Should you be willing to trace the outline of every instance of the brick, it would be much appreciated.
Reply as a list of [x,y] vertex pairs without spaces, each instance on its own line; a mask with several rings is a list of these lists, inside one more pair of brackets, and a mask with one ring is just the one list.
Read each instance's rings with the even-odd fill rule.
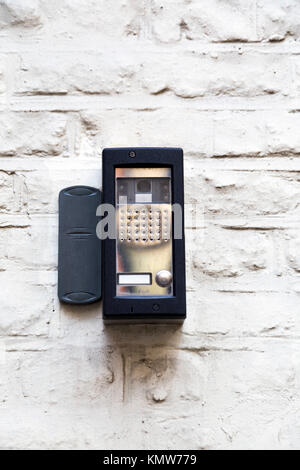
[[[197,168],[197,163],[194,158],[194,164],[190,163],[185,173],[186,193],[186,203],[197,202],[198,215],[201,223],[201,217],[210,218],[217,216],[238,216],[246,224],[251,216],[277,215],[284,214],[294,214],[297,209],[298,202],[300,194],[300,188],[299,181],[293,177],[275,173],[271,174],[256,172],[231,171],[205,170]],[[231,224],[229,220],[227,226]],[[262,228],[265,224],[262,222]]]
[[300,432],[299,425],[300,419],[299,412],[295,410],[295,412],[285,417],[282,422],[279,433],[281,446],[286,449],[295,449],[299,447],[299,438]]
[[[212,295],[211,291],[202,287],[201,291],[201,295],[194,291],[188,292],[187,300],[189,315],[184,325],[183,329],[188,334],[197,336],[202,335],[215,335],[235,337],[255,336],[274,337],[280,336],[288,338],[299,334],[300,328],[300,323],[298,319],[298,311],[297,294],[270,292],[274,289],[274,285],[268,285],[269,292],[246,291],[245,286],[245,292],[217,291]],[[199,250],[203,250],[200,245]]]
[[42,113],[20,112],[18,113],[2,114],[3,125],[0,130],[0,156],[26,156],[30,155],[37,156],[56,156],[62,154],[67,154],[68,147],[67,140],[67,119],[66,115],[59,113]]
[[33,32],[37,31],[41,28],[45,36],[50,35],[54,38],[61,38],[76,39],[80,36],[89,39],[91,32],[95,35],[105,38],[137,37],[145,33],[144,6],[143,2],[138,2],[132,1],[128,3],[123,0],[108,0],[104,1],[88,0],[83,3],[79,0],[53,0],[51,8],[46,0],[27,0],[25,4],[22,0],[3,0],[0,11],[2,13],[1,17],[0,28],[10,29],[11,28],[22,28],[29,29]]
[[212,214],[239,214],[243,217],[256,214],[259,215],[283,214],[292,211],[296,208],[300,190],[299,183],[295,180],[284,177],[254,174],[250,175],[242,174],[227,173],[223,179],[219,174],[214,176],[210,179],[209,175],[206,177],[210,187],[207,194],[206,212]]
[[258,0],[257,5],[257,22],[258,36],[259,40],[264,40],[276,42],[277,41],[282,41],[286,39],[292,39],[296,40],[299,39],[300,31],[299,21],[300,15],[300,6],[298,0]]
[[272,112],[225,112],[217,113],[214,125],[214,156],[264,156],[276,154],[287,156],[300,153],[300,137],[297,131],[300,121],[300,115],[296,113],[281,112],[280,114]]
[[216,42],[239,41],[251,41],[256,39],[255,26],[255,2],[252,0],[241,1],[243,0],[206,0],[199,2],[196,0],[176,0],[171,3],[166,0],[152,0],[153,33],[155,38],[163,42],[174,42],[182,39],[207,41]]
[[38,275],[35,283],[25,282],[26,274],[21,272],[13,278],[6,273],[1,272],[1,291],[0,295],[2,308],[5,309],[6,315],[1,316],[0,325],[0,336],[25,336],[32,335],[39,336],[48,334],[49,324],[51,321],[53,300],[52,302],[52,293],[47,286],[38,285]]
[[101,54],[71,53],[67,54],[54,52],[27,55],[23,55],[16,81],[16,93],[21,94],[33,95],[76,94],[80,93],[91,94],[119,94],[125,92],[132,80],[133,76],[139,67],[134,62],[134,58],[129,55],[121,56],[114,53],[107,55]]
[[92,111],[84,111],[80,113],[81,131],[79,139],[77,141],[77,152],[85,158],[92,157],[100,158],[102,153],[101,148],[101,133],[102,129],[101,126],[102,120],[100,114],[96,113]]
[[102,317],[101,304],[97,303],[86,306],[84,311],[85,319],[83,323],[81,321],[81,317],[82,311],[81,306],[75,306],[56,302],[60,304],[56,307],[59,312],[59,330],[62,337],[72,338],[78,342],[79,340],[85,342],[86,337],[89,336],[96,343],[102,344],[103,334],[104,328],[102,322]]
[[[97,407],[87,408],[82,406],[82,399],[76,401],[76,406],[72,409],[46,405],[25,407],[27,401],[25,396],[22,402],[13,410],[6,406],[2,406],[2,419],[0,423],[1,439],[1,448],[6,449],[53,449],[88,449],[111,448],[116,450],[120,447],[134,450],[133,441],[138,446],[136,436],[142,436],[138,443],[143,447],[144,433],[138,433],[138,422],[132,419],[132,415],[124,412],[122,417],[114,412],[115,404],[111,406],[111,413],[106,409],[101,410]],[[127,446],[124,436],[130,440]],[[17,421],[18,429],[14,429]],[[27,432],[29,426],[32,432]],[[105,420],[106,426],[102,427]],[[113,426],[115,422],[117,429]],[[76,407],[76,413],[73,412]]]
[[162,61],[160,56],[159,60],[151,60],[151,63],[145,63],[143,69],[143,83],[147,90],[153,94],[169,91],[182,98],[191,98],[209,96],[220,96],[224,95],[235,96],[246,96],[250,97],[274,94],[285,94],[289,92],[287,87],[290,66],[287,58],[282,56],[245,53],[241,55],[230,53],[215,53],[213,57],[203,54],[177,55],[171,56],[168,52]]
[[6,66],[6,61],[4,57],[0,56],[0,94],[4,93],[6,90],[5,78]]
[[[300,91],[299,81],[300,73],[300,61],[298,56],[296,55],[293,59],[294,71],[295,77],[294,81],[295,85],[295,93],[298,98]],[[298,116],[299,111],[298,106],[297,109],[295,111]]]
[[289,231],[287,235],[286,234],[287,242],[287,252],[286,250],[287,261],[291,268],[293,268],[297,273],[300,272],[300,238],[298,232],[299,231]]
[[7,401],[8,397],[8,386],[7,388],[8,380],[8,372],[6,366],[6,347],[5,342],[2,338],[0,341],[0,388],[1,398],[0,402],[2,406]]
[[[186,110],[178,108],[173,109],[145,110],[136,111],[114,110],[108,110],[103,113],[94,113],[95,118],[101,127],[101,133],[98,141],[102,147],[114,147],[118,142],[118,146],[161,146],[184,147],[186,152],[197,152],[200,156],[204,155],[208,155],[212,153],[212,116],[200,113],[196,110]],[[170,129],[176,129],[176,132],[170,132]]]
[[[103,404],[107,406],[115,406],[122,396],[122,386],[120,386],[120,379],[114,368],[120,365],[113,351],[90,346],[83,348],[73,345],[66,346],[59,348],[48,348],[41,350],[33,345],[31,351],[16,351],[8,352],[8,368],[10,364],[13,372],[13,366],[18,361],[20,368],[18,374],[14,373],[10,381],[11,397],[15,396],[16,403],[22,401],[24,396],[29,405],[47,407],[60,405],[62,399],[66,401],[66,408],[71,409],[75,406]],[[39,377],[38,382],[33,381],[33,377]]]
[[12,210],[17,209],[17,202],[16,198],[14,180],[15,180],[14,175],[9,172],[1,171],[0,169],[0,212],[8,212]]
[[100,162],[98,168],[89,168],[86,162],[84,162],[76,168],[73,167],[72,172],[69,171],[69,164],[66,160],[61,162],[58,167],[53,167],[49,166],[45,163],[39,162],[39,168],[31,172],[19,173],[24,176],[23,201],[26,206],[26,210],[31,214],[37,213],[41,214],[46,213],[57,213],[58,209],[58,199],[59,191],[66,187],[72,186],[78,184],[91,186],[100,188],[101,184],[101,177]]
[[56,37],[61,38],[67,38],[74,40],[81,36],[86,37],[90,48],[91,46],[91,34],[95,37],[101,37],[105,40],[114,38],[119,39],[129,37],[133,39],[142,35],[145,33],[145,21],[144,16],[145,12],[144,3],[134,0],[129,1],[119,0],[86,0],[84,3],[79,0],[54,0],[50,6],[47,0],[40,0],[41,9],[45,17],[45,29],[48,34],[51,33]]
[[220,277],[235,277],[240,276],[248,272],[256,272],[267,268],[269,256],[268,253],[270,246],[266,235],[259,233],[249,233],[246,238],[243,231],[234,231],[216,230],[208,228],[201,237],[201,243],[195,244],[188,243],[188,247],[191,252],[188,258],[188,262],[191,263],[193,276],[196,281],[200,282],[203,276]]
[[40,25],[42,21],[40,8],[40,4],[39,0],[27,0],[24,2],[21,0],[2,0],[0,7],[1,18],[0,23],[0,28],[3,28],[11,26],[17,26],[25,28],[32,28],[36,27]]
[[[278,434],[283,422],[282,416],[294,414],[293,399],[297,400],[295,377],[297,373],[296,343],[286,340],[278,341],[274,340],[262,346],[258,344],[247,350],[247,346],[240,345],[240,349],[234,352],[223,350],[208,353],[210,360],[208,375],[211,379],[207,382],[205,402],[203,411],[204,415],[222,416],[222,423],[218,428],[215,439],[222,439],[219,432],[223,435],[222,447],[240,449],[252,447],[250,449],[284,448],[284,444],[278,440]],[[240,422],[247,423],[239,433]],[[288,447],[294,444],[289,443]]]
[[[145,407],[144,417],[146,435],[156,449],[166,448],[173,449],[180,446],[184,449],[193,448],[193,449],[210,448],[213,442],[213,435],[211,431],[203,422],[203,402],[206,388],[207,366],[206,358],[199,354],[186,350],[173,351],[162,348],[137,348],[131,347],[124,351],[127,382],[125,397],[130,406],[134,409],[138,407]],[[171,416],[173,414],[171,405],[176,401],[176,426]],[[188,423],[192,426],[195,439],[191,443],[188,430]],[[166,442],[163,438],[167,433],[169,437]]]
[[11,225],[7,227],[0,228],[0,245],[4,258],[0,265],[4,269],[34,269],[38,270],[43,269],[55,269],[57,265],[57,247],[58,225],[57,217],[51,218],[36,218],[27,222],[28,225],[24,227],[15,225]]
[[[149,401],[149,404],[159,405],[161,410],[167,411],[174,400],[178,400],[178,407],[181,403],[184,409],[187,402],[193,402],[196,404],[202,401],[203,397],[203,393],[204,379],[206,370],[201,357],[185,351],[169,351],[158,348],[133,348],[125,350],[124,355],[126,359],[125,366],[128,377],[127,386],[125,391],[127,400],[132,402],[133,397],[137,397],[141,401]],[[186,361],[189,361],[189,367],[185,367]],[[194,387],[191,386],[193,376]]]

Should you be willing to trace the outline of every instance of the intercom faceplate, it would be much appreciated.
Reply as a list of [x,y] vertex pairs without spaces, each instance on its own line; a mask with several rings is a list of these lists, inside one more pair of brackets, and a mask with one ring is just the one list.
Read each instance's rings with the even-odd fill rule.
[[[121,148],[119,149],[104,149],[103,154],[103,202],[114,207],[115,227],[115,236],[104,239],[104,296],[103,314],[105,320],[126,320],[155,321],[159,319],[174,321],[185,319],[185,268],[183,215],[183,153],[181,149],[156,148]],[[182,237],[174,237],[174,221],[173,204],[180,206],[182,214],[179,223],[182,229]]]
[[[115,172],[116,182],[116,223],[117,231],[116,246],[117,296],[169,296],[173,295],[172,266],[171,179],[171,168],[116,168]],[[167,271],[169,275],[169,282],[162,283],[159,275],[160,271]]]

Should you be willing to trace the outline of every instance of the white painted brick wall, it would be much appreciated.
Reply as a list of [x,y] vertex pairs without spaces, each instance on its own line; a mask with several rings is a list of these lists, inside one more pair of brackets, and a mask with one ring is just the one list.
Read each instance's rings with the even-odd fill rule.
[[[300,2],[296,0],[52,0],[0,0],[0,302],[0,448],[85,448],[238,449],[242,448],[299,449],[300,445],[300,97]],[[57,194],[63,187],[77,183],[101,186],[101,153],[104,146],[182,146],[185,151],[185,182],[187,210],[186,224],[188,318],[183,326],[102,326],[101,304],[82,308],[59,305],[56,295],[57,233]],[[201,214],[195,224],[195,209]]]

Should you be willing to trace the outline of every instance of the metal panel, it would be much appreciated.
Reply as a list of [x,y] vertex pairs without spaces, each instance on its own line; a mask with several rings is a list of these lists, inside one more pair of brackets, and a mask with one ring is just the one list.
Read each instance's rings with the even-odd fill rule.
[[[115,172],[116,182],[116,219],[117,224],[116,257],[116,273],[151,273],[152,284],[141,285],[140,283],[127,285],[120,284],[117,277],[116,296],[157,296],[164,297],[173,295],[172,269],[172,249],[171,174],[170,168],[116,168]],[[169,271],[171,280],[167,286],[160,286],[156,275],[162,271]],[[142,198],[150,200],[150,196],[153,204],[141,204],[137,202]]]

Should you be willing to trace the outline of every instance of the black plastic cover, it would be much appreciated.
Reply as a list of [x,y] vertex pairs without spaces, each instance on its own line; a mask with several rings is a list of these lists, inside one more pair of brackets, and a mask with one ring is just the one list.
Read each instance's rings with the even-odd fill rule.
[[102,166],[103,170],[103,202],[115,206],[115,168],[120,167],[170,167],[172,172],[172,204],[179,204],[182,208],[182,227],[183,237],[179,239],[173,239],[173,255],[174,295],[170,297],[116,297],[116,241],[108,238],[103,241],[103,273],[105,281],[103,288],[103,317],[105,321],[125,321],[129,320],[146,321],[183,321],[186,317],[186,294],[185,261],[184,216],[184,184],[183,161],[183,150],[179,148],[108,148],[103,150]]
[[60,301],[71,304],[89,304],[97,301],[101,299],[101,241],[96,234],[96,227],[98,220],[96,213],[97,208],[101,202],[101,193],[98,189],[86,186],[73,186],[62,190],[59,195],[59,244],[58,267],[58,296]]

